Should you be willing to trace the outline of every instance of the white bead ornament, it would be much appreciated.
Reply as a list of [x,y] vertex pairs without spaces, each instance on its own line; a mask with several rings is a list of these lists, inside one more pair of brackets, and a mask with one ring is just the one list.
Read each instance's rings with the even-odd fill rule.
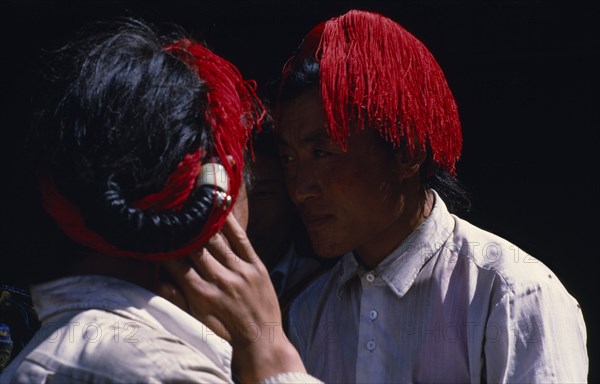
[[225,210],[231,205],[232,199],[228,193],[229,189],[229,181],[227,173],[223,165],[216,163],[207,163],[202,165],[200,173],[198,177],[198,186],[209,185],[216,187],[218,189],[217,193],[217,197],[219,201],[219,205],[222,205]]
[[227,173],[225,169],[222,164],[216,163],[207,163],[202,165],[201,171],[199,177],[198,184],[199,186],[206,185],[210,185],[214,186],[218,188],[222,191],[228,193],[229,189],[229,182]]

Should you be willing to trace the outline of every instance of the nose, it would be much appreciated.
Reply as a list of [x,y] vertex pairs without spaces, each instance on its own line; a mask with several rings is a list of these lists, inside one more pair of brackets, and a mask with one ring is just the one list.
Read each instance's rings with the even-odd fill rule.
[[293,202],[297,205],[311,199],[321,195],[321,188],[316,170],[310,163],[299,161],[296,165],[294,174],[286,177],[288,192]]

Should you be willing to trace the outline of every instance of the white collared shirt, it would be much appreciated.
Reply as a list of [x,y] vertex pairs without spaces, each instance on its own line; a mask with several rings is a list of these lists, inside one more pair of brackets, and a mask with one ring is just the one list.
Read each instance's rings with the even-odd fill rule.
[[54,382],[88,382],[92,383],[111,382],[135,383],[140,382],[163,382],[177,380],[192,382],[231,382],[231,347],[226,341],[217,336],[208,328],[171,303],[138,286],[114,278],[102,276],[75,276],[33,286],[31,293],[34,304],[42,325],[31,341],[2,374],[2,382],[31,383]]
[[435,206],[428,218],[395,250],[373,270],[367,270],[358,264],[353,254],[346,254],[336,266],[305,290],[292,305],[289,312],[289,336],[300,352],[309,373],[328,383],[479,383],[586,382],[588,371],[585,324],[577,301],[569,294],[553,272],[542,263],[514,245],[449,213],[437,192]]
[[[104,276],[75,276],[33,286],[31,292],[34,304],[42,325],[30,342],[2,373],[0,383],[58,383],[75,382],[98,383],[158,383],[175,382],[198,383],[233,383],[231,372],[231,345],[213,333],[209,328],[166,300],[140,287],[118,279]],[[315,379],[300,373],[285,373],[265,379],[264,383],[292,382],[299,383]]]

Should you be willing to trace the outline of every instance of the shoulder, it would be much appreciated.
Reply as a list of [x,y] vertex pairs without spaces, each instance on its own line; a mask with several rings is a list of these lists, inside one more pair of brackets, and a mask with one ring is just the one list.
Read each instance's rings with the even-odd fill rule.
[[26,357],[15,373],[19,375],[26,375],[35,372],[67,381],[88,382],[138,382],[179,380],[193,382],[207,381],[216,382],[230,382],[225,370],[201,351],[163,329],[157,328],[139,320],[121,316],[115,313],[99,310],[89,310],[80,313],[58,328],[49,328],[45,332],[43,327],[37,337],[38,346],[27,353]]
[[456,217],[456,226],[452,236],[456,246],[456,260],[462,259],[469,270],[469,279],[475,291],[470,299],[471,316],[485,324],[485,350],[488,381],[493,382],[507,380],[517,382],[547,381],[558,382],[584,382],[588,369],[588,360],[586,348],[587,332],[583,314],[577,301],[548,266],[538,259],[504,238],[477,227]]
[[517,296],[534,293],[543,290],[548,294],[562,295],[570,297],[568,292],[554,272],[545,264],[541,261],[505,238],[476,226],[462,219],[455,216],[455,227],[449,242],[445,247],[450,248],[455,257],[471,264],[477,271],[478,276],[484,280],[490,281],[499,295],[508,294]]

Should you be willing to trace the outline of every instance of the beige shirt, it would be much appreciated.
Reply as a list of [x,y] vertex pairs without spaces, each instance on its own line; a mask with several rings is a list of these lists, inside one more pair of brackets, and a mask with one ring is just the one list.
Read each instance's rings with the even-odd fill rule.
[[299,350],[309,373],[329,383],[535,383],[571,383],[587,381],[588,361],[586,346],[586,329],[581,310],[576,300],[568,293],[555,274],[542,263],[514,245],[449,213],[438,194],[431,216],[375,269],[369,271],[360,265],[352,254],[345,255],[339,263],[302,293],[290,307],[288,335]]
[[[31,293],[35,307],[43,325],[25,348],[5,370],[0,377],[1,383],[58,383],[75,382],[98,383],[160,383],[175,382],[198,383],[233,383],[231,372],[231,345],[214,334],[209,328],[166,300],[140,287],[118,279],[102,276],[76,276],[34,286]],[[290,383],[314,382],[315,378],[297,373],[287,373],[264,381],[271,383]]]

